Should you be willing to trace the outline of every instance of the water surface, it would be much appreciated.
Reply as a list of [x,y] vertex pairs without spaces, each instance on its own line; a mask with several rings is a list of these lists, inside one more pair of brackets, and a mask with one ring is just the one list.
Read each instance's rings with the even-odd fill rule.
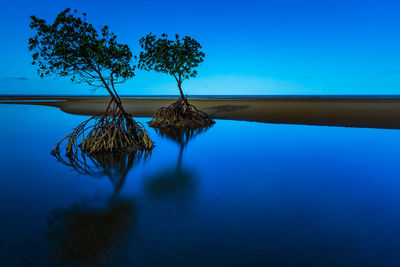
[[87,117],[67,114],[50,107],[15,105],[0,105],[2,124],[0,135],[2,154],[0,161],[0,259],[4,266],[16,265],[43,266],[81,264],[129,266],[133,265],[212,266],[253,265],[288,266],[398,266],[400,262],[400,131],[394,130],[272,124],[231,121],[219,121],[211,128],[195,136],[186,143],[163,136],[149,129],[156,144],[152,154],[148,158],[121,159],[116,161],[97,159],[101,164],[92,172],[80,174],[74,169],[59,162],[49,154],[55,143]]

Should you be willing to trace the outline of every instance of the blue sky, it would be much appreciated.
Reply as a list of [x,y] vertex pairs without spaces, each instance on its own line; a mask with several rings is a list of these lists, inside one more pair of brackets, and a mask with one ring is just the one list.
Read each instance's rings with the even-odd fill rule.
[[[70,82],[69,78],[38,78],[35,67],[31,65],[31,54],[27,48],[27,39],[35,34],[29,27],[30,15],[35,15],[51,22],[59,12],[68,7],[88,14],[88,21],[96,25],[109,25],[112,31],[116,33],[120,42],[128,44],[133,52],[138,54],[139,48],[138,40],[149,32],[188,35],[201,42],[206,54],[205,60],[198,70],[199,76],[183,84],[184,91],[189,94],[325,94],[400,94],[400,1],[303,0],[191,1],[132,0],[128,1],[4,1],[0,10],[0,24],[4,25],[1,39],[0,94],[106,94],[103,90],[91,91],[89,86]],[[173,78],[163,74],[136,71],[136,77],[117,87],[121,95],[153,94],[178,94]]]

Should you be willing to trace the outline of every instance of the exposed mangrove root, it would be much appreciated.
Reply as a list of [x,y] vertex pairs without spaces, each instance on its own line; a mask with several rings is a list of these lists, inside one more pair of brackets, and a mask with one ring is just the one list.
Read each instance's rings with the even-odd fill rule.
[[154,146],[149,134],[145,128],[141,123],[134,120],[131,115],[116,107],[110,109],[111,102],[104,114],[94,116],[78,125],[73,131],[73,132],[62,139],[51,152],[52,155],[60,154],[60,145],[66,140],[68,140],[66,147],[66,155],[73,158],[77,156],[79,149],[83,152],[89,154],[107,152],[127,152],[139,150],[151,150]]
[[176,102],[172,104],[167,107],[163,107],[158,110],[153,117],[153,119],[148,123],[150,127],[161,128],[171,127],[176,128],[193,128],[191,129],[207,127],[212,125],[215,123],[209,115],[202,111],[198,110],[195,106],[190,104],[185,97],[180,97]]

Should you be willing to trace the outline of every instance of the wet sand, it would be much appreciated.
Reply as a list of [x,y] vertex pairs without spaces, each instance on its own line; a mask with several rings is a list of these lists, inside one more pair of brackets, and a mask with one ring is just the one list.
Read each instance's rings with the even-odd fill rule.
[[[385,98],[361,97],[267,97],[260,98],[244,97],[239,98],[235,97],[198,97],[190,98],[190,102],[216,119],[240,120],[270,123],[339,126],[375,128],[385,128],[400,129],[400,98],[389,97]],[[16,104],[25,104],[50,106],[59,108],[63,111],[71,114],[92,115],[101,113],[106,107],[108,99],[104,97],[46,97],[0,96],[0,101]],[[127,111],[137,117],[151,117],[157,109],[175,101],[176,97],[164,97],[160,98],[149,97],[137,99],[127,98],[123,99],[123,105]]]

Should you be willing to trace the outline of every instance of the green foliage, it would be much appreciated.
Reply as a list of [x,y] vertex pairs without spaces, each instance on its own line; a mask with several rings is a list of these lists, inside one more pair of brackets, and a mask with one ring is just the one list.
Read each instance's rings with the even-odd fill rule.
[[29,50],[34,52],[32,56],[33,60],[32,64],[38,66],[38,73],[41,77],[53,75],[60,76],[71,76],[71,80],[77,82],[85,82],[92,86],[110,88],[116,83],[120,83],[134,76],[134,71],[135,67],[131,64],[133,56],[129,48],[126,44],[119,44],[116,40],[117,36],[113,33],[109,31],[109,26],[104,26],[98,32],[94,26],[86,21],[86,15],[84,12],[80,18],[76,10],[72,13],[69,9],[64,9],[56,18],[53,24],[48,24],[45,20],[37,18],[36,16],[31,16],[30,28],[36,30],[36,35],[29,39]]
[[147,36],[140,39],[140,45],[143,50],[140,55],[138,68],[148,71],[153,70],[157,72],[167,73],[174,76],[179,85],[184,80],[197,75],[197,71],[195,69],[204,59],[205,54],[201,50],[201,45],[195,40],[188,36],[186,36],[181,40],[177,34],[174,40],[169,40],[167,34],[162,34],[160,39],[150,33]]

